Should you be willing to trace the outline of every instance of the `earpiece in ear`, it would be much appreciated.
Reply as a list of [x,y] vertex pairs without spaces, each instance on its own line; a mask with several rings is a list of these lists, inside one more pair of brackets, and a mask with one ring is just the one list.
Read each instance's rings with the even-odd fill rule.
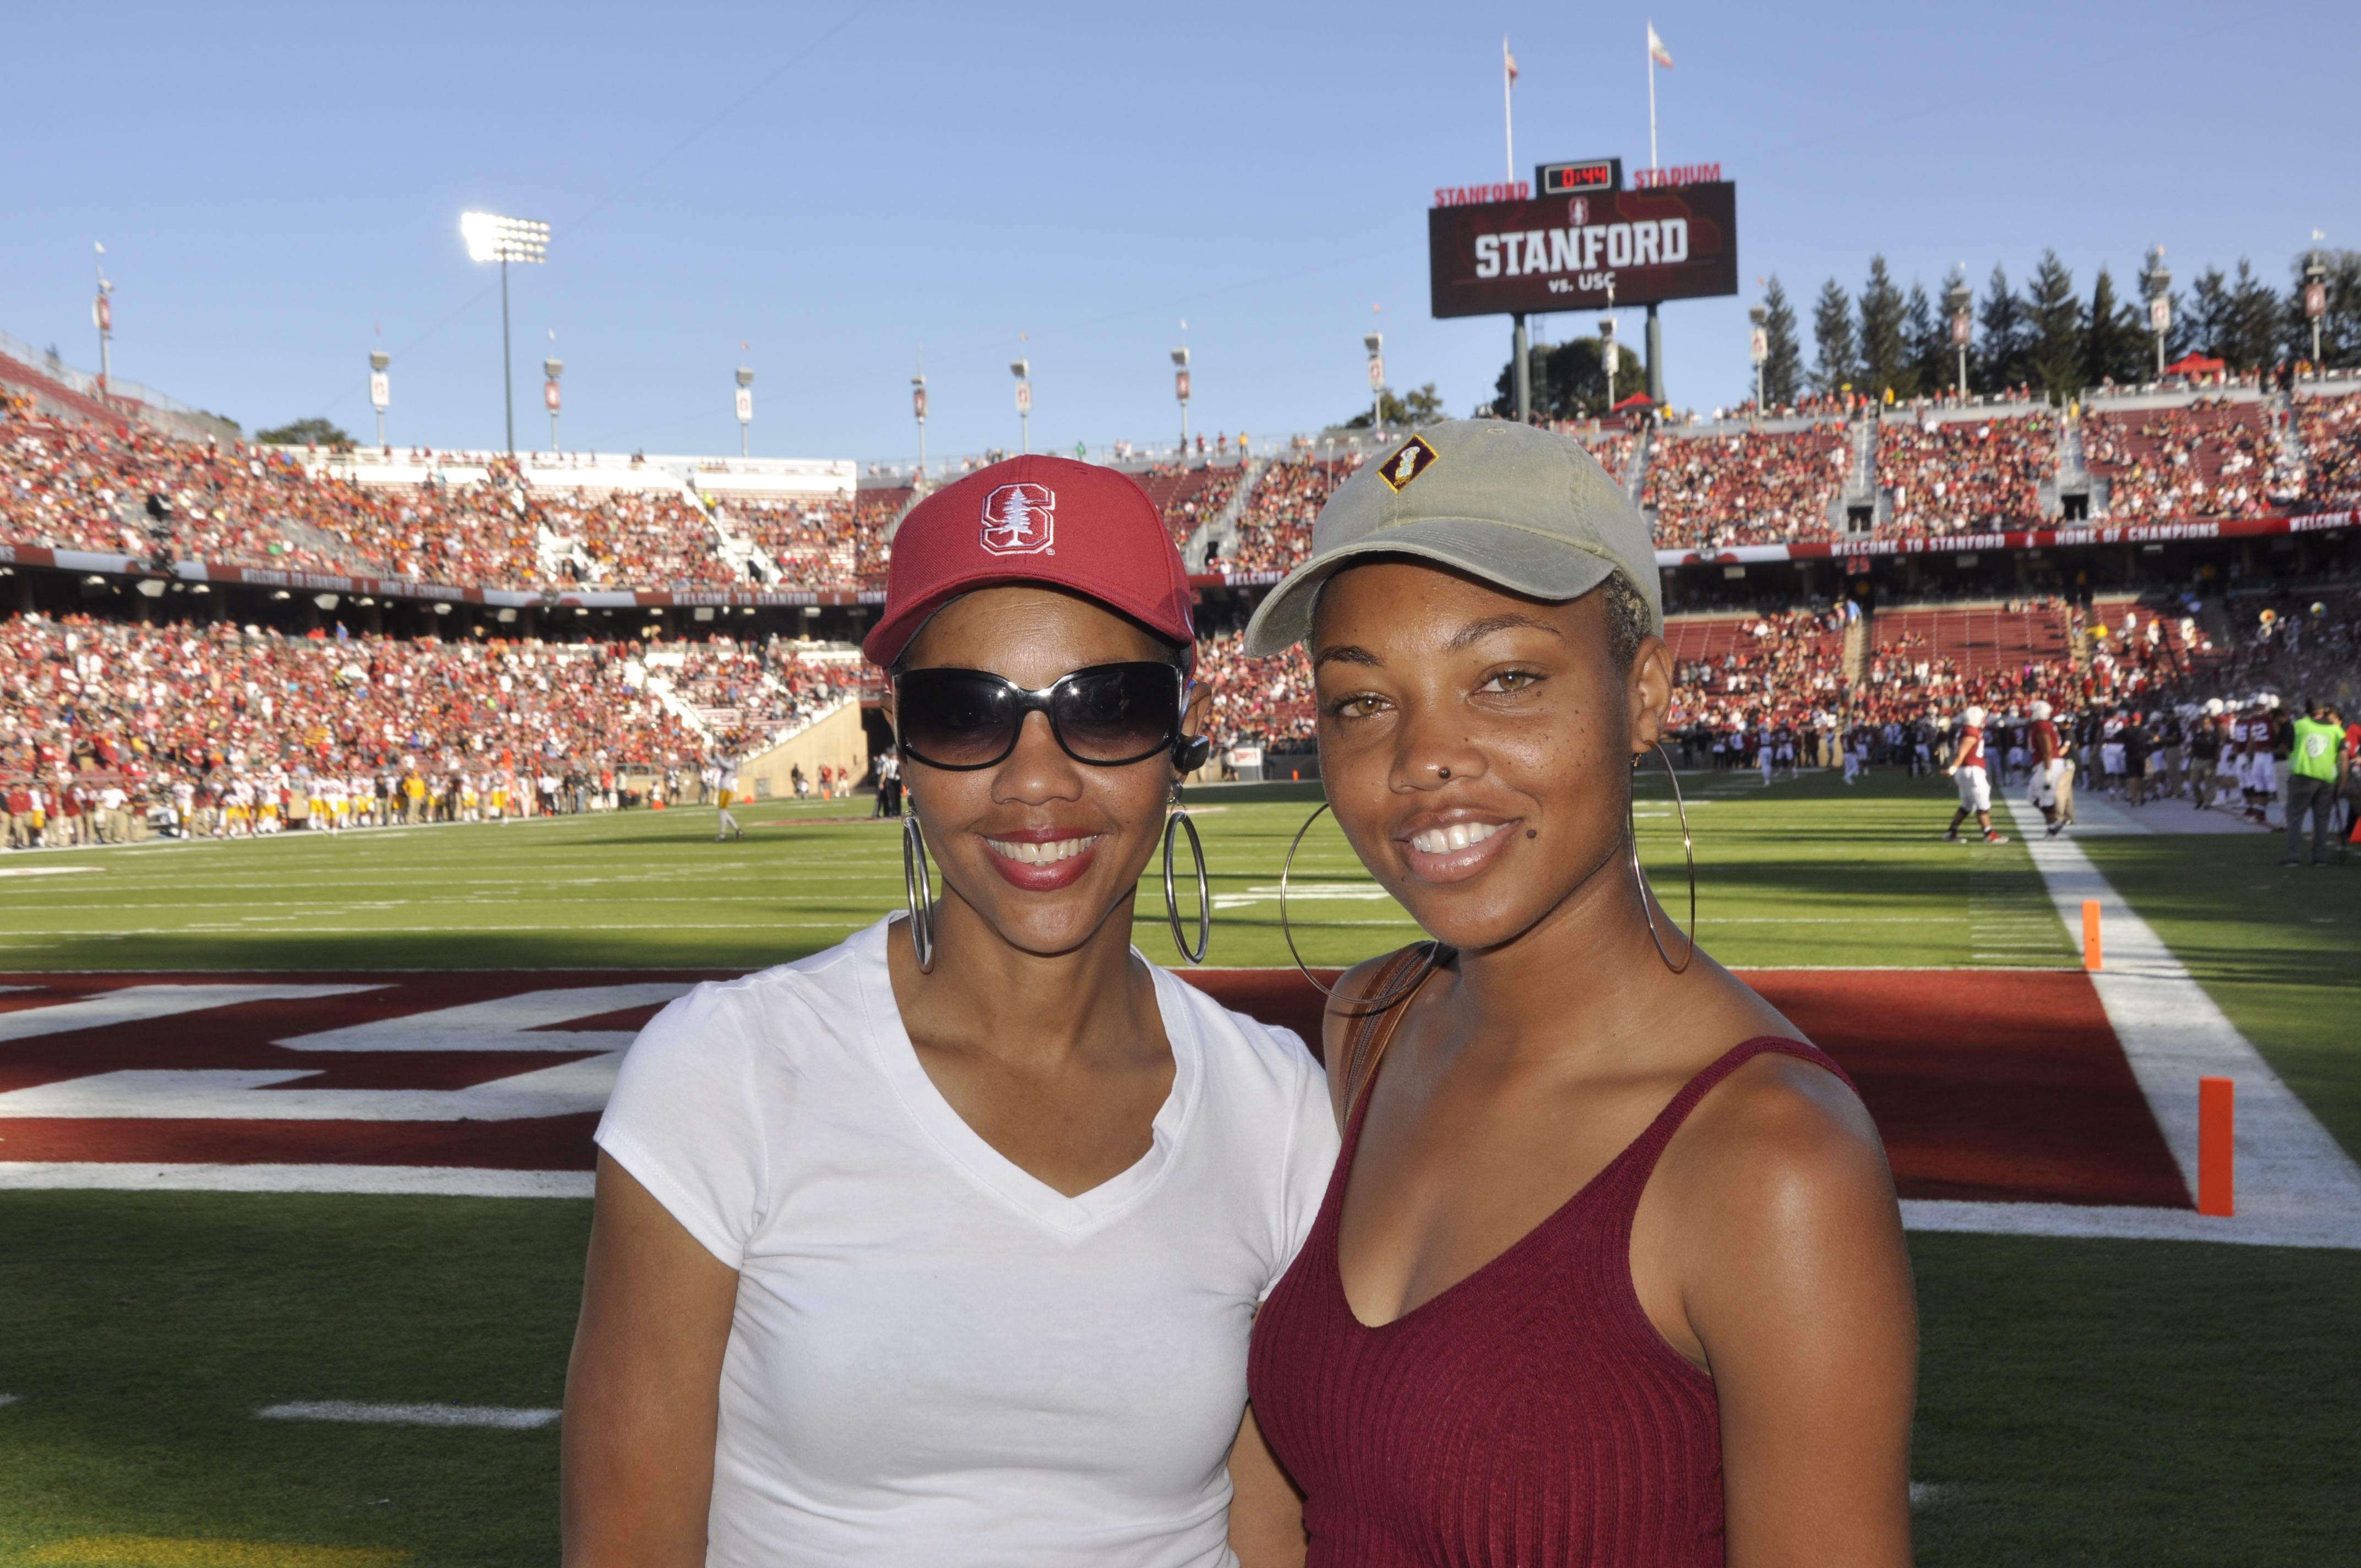
[[1175,765],[1184,773],[1193,773],[1204,765],[1210,752],[1211,741],[1209,737],[1202,736],[1183,736],[1174,746]]

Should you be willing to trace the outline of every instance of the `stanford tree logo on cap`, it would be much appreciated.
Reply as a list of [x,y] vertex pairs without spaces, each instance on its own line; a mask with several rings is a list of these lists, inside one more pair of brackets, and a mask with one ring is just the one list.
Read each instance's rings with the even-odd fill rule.
[[1055,492],[1043,484],[1027,482],[1002,486],[991,492],[983,505],[981,543],[987,552],[997,554],[1027,554],[1049,552],[1054,543]]

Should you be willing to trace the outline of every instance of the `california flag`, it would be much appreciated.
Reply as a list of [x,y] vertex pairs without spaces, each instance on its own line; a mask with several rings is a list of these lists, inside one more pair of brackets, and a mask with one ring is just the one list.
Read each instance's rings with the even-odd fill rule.
[[1673,68],[1675,62],[1650,21],[1647,27],[1648,52],[1653,62],[1668,69]]

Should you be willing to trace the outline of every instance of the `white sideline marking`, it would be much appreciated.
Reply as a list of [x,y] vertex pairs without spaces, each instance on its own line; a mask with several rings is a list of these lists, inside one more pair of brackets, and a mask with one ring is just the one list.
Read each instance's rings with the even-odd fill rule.
[[490,1197],[507,1199],[589,1199],[593,1194],[593,1174],[588,1171],[536,1171],[461,1168],[345,1165],[231,1164],[126,1164],[108,1162],[0,1162],[0,1190],[56,1190],[190,1191]]
[[2216,1241],[2296,1246],[2361,1248],[2361,1168],[2276,1074],[2172,953],[2067,835],[2046,839],[2038,812],[2011,795],[2007,803],[2069,933],[2079,931],[2083,901],[2096,898],[2102,906],[2103,969],[2090,977],[2158,1127],[2192,1193],[2198,1181],[2198,1080],[2201,1075],[2228,1076],[2236,1081],[2235,1217],[2206,1217],[2184,1210],[1916,1201],[1905,1204],[1905,1223],[1921,1229]]
[[0,1043],[256,1002],[329,996],[384,989],[382,984],[166,984],[130,986],[70,1002],[0,1014]]
[[481,1407],[423,1404],[386,1404],[343,1401],[299,1401],[268,1407],[256,1411],[257,1419],[440,1427],[462,1427],[533,1430],[556,1422],[563,1412],[556,1409]]
[[60,875],[99,872],[105,868],[91,865],[71,865],[65,866],[0,869],[0,877],[18,877]]

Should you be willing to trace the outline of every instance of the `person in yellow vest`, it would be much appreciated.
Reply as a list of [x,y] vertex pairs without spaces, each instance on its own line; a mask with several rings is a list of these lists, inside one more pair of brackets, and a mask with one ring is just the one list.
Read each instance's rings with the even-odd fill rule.
[[2328,700],[2315,698],[2291,727],[2285,814],[2287,838],[2285,853],[2277,864],[2283,867],[2300,866],[2303,819],[2309,810],[2312,823],[2310,865],[2317,867],[2327,864],[2327,837],[2336,797],[2346,781],[2348,763],[2345,754],[2345,728]]

